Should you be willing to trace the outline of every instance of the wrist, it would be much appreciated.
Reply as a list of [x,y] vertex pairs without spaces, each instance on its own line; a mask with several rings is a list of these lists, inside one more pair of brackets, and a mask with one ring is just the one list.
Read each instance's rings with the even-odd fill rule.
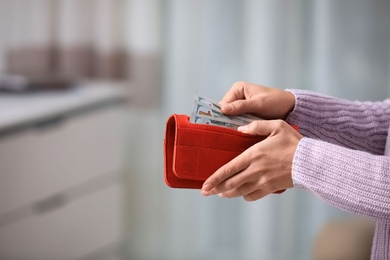
[[288,90],[284,90],[285,94],[285,112],[286,110],[285,117],[283,118],[287,118],[289,114],[293,111],[294,111],[296,102],[296,98],[294,93],[287,89]]

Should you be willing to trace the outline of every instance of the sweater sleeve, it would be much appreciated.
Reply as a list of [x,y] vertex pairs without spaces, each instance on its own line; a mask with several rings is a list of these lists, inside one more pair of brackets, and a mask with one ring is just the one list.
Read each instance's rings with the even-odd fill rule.
[[293,110],[286,119],[289,123],[298,125],[301,133],[304,136],[329,142],[353,149],[365,151],[378,155],[382,155],[384,151],[388,130],[390,123],[390,98],[381,102],[368,102],[350,101],[327,96],[304,90],[286,90],[295,95],[295,106]]
[[322,141],[305,137],[300,140],[293,160],[292,175],[294,186],[310,190],[328,203],[341,209],[351,212],[371,217],[378,220],[390,221],[390,157],[375,155],[362,151],[354,150]]

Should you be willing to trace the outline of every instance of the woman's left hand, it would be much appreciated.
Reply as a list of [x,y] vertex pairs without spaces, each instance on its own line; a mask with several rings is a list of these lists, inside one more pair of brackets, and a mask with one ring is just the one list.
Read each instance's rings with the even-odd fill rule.
[[205,196],[216,194],[222,197],[229,198],[243,196],[246,201],[255,201],[271,193],[293,187],[292,176],[292,164],[295,152],[299,142],[302,137],[295,129],[282,120],[258,120],[237,129],[242,132],[253,135],[262,135],[267,136],[267,138],[249,148],[228,163],[221,167],[205,181],[201,190],[201,194]]

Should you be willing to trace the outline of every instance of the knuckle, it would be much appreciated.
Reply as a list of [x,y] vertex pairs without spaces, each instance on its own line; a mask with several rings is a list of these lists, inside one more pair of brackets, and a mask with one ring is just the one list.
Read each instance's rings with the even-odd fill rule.
[[277,182],[276,178],[273,178],[270,174],[266,174],[261,177],[260,184],[263,190],[271,191],[275,189],[277,184]]
[[233,103],[232,104],[233,108],[234,106],[234,110],[241,111],[244,107],[244,106],[243,102],[237,101]]
[[238,172],[238,166],[235,164],[229,164],[231,165],[226,165],[224,169],[224,177],[226,178],[230,177],[234,175]]
[[238,92],[244,92],[245,88],[246,88],[247,82],[243,81],[238,81],[234,83],[232,87],[232,89],[238,90]]
[[238,187],[237,186],[236,190],[238,194],[243,195],[247,194],[248,192],[248,185],[242,185]]
[[235,180],[228,180],[225,185],[225,187],[227,190],[231,190],[237,188],[238,184],[239,183]]
[[263,188],[261,189],[267,189],[267,188],[269,184],[269,177],[265,176],[267,175],[262,175],[260,179],[259,180],[259,186]]
[[251,122],[249,126],[248,127],[253,129],[253,131],[257,133],[261,132],[262,126],[262,124],[263,122],[257,120],[252,122]]
[[246,82],[244,81],[238,81],[234,83],[233,86],[234,87],[238,88],[241,87],[245,86]]

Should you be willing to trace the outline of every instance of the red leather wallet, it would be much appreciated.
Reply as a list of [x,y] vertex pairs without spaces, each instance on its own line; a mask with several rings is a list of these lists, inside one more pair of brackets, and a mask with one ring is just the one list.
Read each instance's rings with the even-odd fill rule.
[[[267,136],[255,136],[242,133],[232,129],[222,127],[203,124],[195,124],[190,122],[187,115],[172,114],[167,121],[164,142],[164,178],[167,185],[173,188],[179,188],[200,189],[204,181],[219,168],[251,146],[265,139]],[[275,193],[280,193],[284,191],[279,191]]]

